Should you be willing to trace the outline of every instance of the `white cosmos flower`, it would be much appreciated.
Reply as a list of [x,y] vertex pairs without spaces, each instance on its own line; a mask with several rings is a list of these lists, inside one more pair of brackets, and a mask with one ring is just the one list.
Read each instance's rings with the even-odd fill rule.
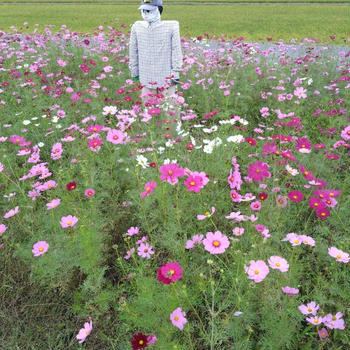
[[250,123],[248,121],[242,118],[238,121],[243,125],[247,125]]
[[203,132],[210,134],[216,131],[217,131],[218,127],[215,125],[210,128],[203,128]]
[[234,136],[229,136],[227,139],[228,142],[239,143],[243,142],[244,141],[244,137],[241,135],[232,135]]
[[165,148],[163,147],[158,147],[157,153],[160,154],[162,154],[164,152]]
[[31,120],[37,120],[39,118],[37,117],[32,117]]
[[138,155],[137,154],[136,159],[138,163],[138,166],[139,164],[142,168],[146,168],[150,166],[149,165],[147,158],[142,155]]
[[113,106],[107,106],[103,108],[103,110],[102,114],[106,116],[109,115],[115,115],[117,112],[117,107]]
[[287,164],[286,166],[286,170],[293,176],[295,176],[299,174],[298,170],[293,168]]
[[29,120],[24,120],[23,123],[24,125],[28,125],[32,122]]
[[54,116],[52,119],[53,124],[54,123],[57,123],[59,119],[59,117],[58,116]]
[[39,142],[38,144],[38,148],[39,146],[40,148],[44,146],[44,143],[43,142]]
[[207,144],[209,145],[205,145],[203,149],[204,152],[210,154],[213,152],[213,148],[212,144]]
[[311,78],[309,78],[307,82],[308,85],[311,85],[313,83],[313,79]]
[[307,154],[305,153],[311,153],[311,149],[304,148],[300,148],[298,151],[301,153]]

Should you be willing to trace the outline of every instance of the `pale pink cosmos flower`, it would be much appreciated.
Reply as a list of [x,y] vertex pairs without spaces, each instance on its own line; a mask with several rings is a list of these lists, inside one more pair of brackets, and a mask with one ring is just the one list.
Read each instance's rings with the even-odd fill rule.
[[39,241],[33,245],[32,252],[34,256],[38,256],[42,255],[47,252],[48,248],[49,248],[49,244],[45,241]]
[[2,224],[0,224],[0,238],[5,231],[6,231],[7,227],[6,225]]
[[299,289],[287,286],[283,287],[282,286],[282,291],[287,294],[288,294],[289,297],[293,297],[292,296],[297,294],[299,293]]
[[50,202],[46,204],[47,208],[47,210],[50,210],[55,208],[60,204],[61,200],[59,198],[55,198],[57,199],[54,199]]
[[131,236],[139,234],[140,230],[139,232],[139,227],[132,227],[134,226],[130,227],[126,233],[127,236]]
[[220,232],[221,231],[216,231],[215,233],[209,232],[207,232],[206,237],[203,241],[204,246],[205,250],[206,250],[212,254],[220,254],[224,253],[227,248],[229,247],[230,243],[227,237]]
[[299,235],[300,240],[301,239],[303,244],[313,246],[311,247],[315,246],[315,241],[312,237],[305,235]]
[[345,328],[343,317],[343,315],[341,312],[337,312],[335,315],[331,314],[326,315],[323,319],[323,321],[326,327],[332,329],[339,329],[344,330]]
[[307,321],[312,324],[315,325],[319,325],[323,323],[323,318],[319,316],[316,315],[316,316],[308,318],[306,318],[306,322]]
[[281,271],[282,272],[287,272],[289,268],[289,265],[287,261],[283,258],[279,256],[271,256],[268,260],[269,266],[273,269],[277,269]]
[[244,228],[240,227],[235,227],[232,231],[234,232],[232,233],[236,236],[240,236],[243,235],[244,231],[245,231]]
[[16,205],[15,209],[12,209],[6,213],[5,214],[3,217],[6,219],[11,217],[15,215],[19,212],[19,207],[17,206]]
[[148,238],[147,234],[146,236],[140,237],[142,238],[138,240],[137,239],[136,244],[139,245],[142,243],[146,242]]
[[207,218],[212,216],[215,212],[215,207],[212,207],[211,210],[211,212],[207,211],[204,215],[198,214],[197,217],[198,220],[203,220]]
[[78,222],[78,218],[74,216],[70,215],[66,216],[61,217],[60,223],[62,228],[72,227]]
[[155,252],[151,249],[154,248],[147,243],[141,243],[139,247],[138,248],[138,255],[142,257],[143,258],[150,259],[154,253]]
[[258,283],[264,280],[266,276],[267,276],[269,272],[269,268],[263,260],[259,260],[257,261],[251,260],[250,262],[250,266],[244,266],[244,269],[247,274],[249,279],[254,280],[254,282]]
[[288,233],[287,236],[281,241],[289,241],[292,245],[293,246],[297,246],[302,244],[303,243],[303,239],[298,234],[294,233]]
[[184,311],[182,311],[181,307],[179,307],[173,311],[170,315],[170,319],[173,325],[181,330],[183,330],[184,325],[187,323],[187,319],[185,318],[186,314]]
[[203,237],[202,233],[201,235],[195,235],[189,240],[187,240],[185,248],[187,249],[191,249],[195,247],[196,245],[200,245],[202,243],[204,235]]
[[134,247],[132,248],[131,249],[127,251],[126,255],[124,257],[125,260],[129,260],[131,256],[135,251],[135,248]]
[[227,216],[224,217],[227,219],[232,219],[238,222],[245,221],[246,221],[245,217],[240,213],[240,211],[236,212],[232,212]]
[[350,261],[349,254],[344,252],[340,250],[335,247],[330,247],[332,248],[328,248],[328,254],[332,257],[337,258],[335,259],[339,262],[347,263]]
[[112,129],[108,131],[106,139],[107,141],[112,143],[115,144],[121,144],[125,143],[126,134],[121,131],[121,130],[116,129]]
[[307,98],[306,92],[307,90],[302,87],[297,87],[294,91],[294,95],[300,99],[301,98],[305,99],[306,98]]
[[316,315],[319,308],[319,305],[315,305],[317,304],[313,301],[305,305],[303,304],[297,307],[302,314],[307,315],[309,314]]
[[261,202],[259,201],[255,201],[253,202],[252,202],[250,206],[253,211],[260,211],[262,206],[261,207]]
[[347,126],[342,130],[341,135],[342,138],[347,141],[348,140],[350,140],[350,125]]
[[91,319],[90,318],[90,322],[86,322],[84,323],[84,327],[80,329],[78,335],[77,333],[76,339],[80,342],[78,343],[83,343],[86,339],[87,337],[91,332],[93,328]]

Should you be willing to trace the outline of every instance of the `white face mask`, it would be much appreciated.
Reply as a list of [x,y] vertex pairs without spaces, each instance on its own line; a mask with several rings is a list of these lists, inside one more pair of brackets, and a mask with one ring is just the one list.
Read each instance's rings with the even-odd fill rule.
[[150,23],[157,21],[159,18],[160,20],[160,13],[158,7],[155,8],[155,9],[147,13],[142,10],[141,9],[141,14],[144,20]]

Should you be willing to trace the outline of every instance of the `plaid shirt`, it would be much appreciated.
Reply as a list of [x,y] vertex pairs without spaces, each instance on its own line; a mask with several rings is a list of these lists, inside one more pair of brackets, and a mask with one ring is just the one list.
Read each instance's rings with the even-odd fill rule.
[[164,86],[171,81],[164,79],[173,75],[172,78],[179,79],[179,73],[182,69],[182,62],[183,58],[182,53],[178,21],[163,21],[159,20],[150,24],[145,21],[136,21],[133,25],[131,29],[129,48],[129,68],[131,73],[131,77],[139,76],[141,84],[149,88],[155,88]]

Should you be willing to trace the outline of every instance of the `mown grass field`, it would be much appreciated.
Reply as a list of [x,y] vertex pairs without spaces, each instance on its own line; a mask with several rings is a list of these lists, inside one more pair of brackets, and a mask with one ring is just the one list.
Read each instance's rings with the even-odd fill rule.
[[[279,5],[251,5],[235,4],[237,5],[201,6],[192,7],[180,5],[170,5],[165,7],[162,19],[166,20],[175,19],[180,22],[181,36],[197,36],[202,35],[206,32],[212,34],[235,38],[242,35],[246,40],[259,41],[265,41],[267,37],[272,37],[274,41],[281,39],[285,40],[306,38],[315,38],[329,41],[329,35],[335,35],[334,43],[345,43],[350,36],[350,9],[348,5],[297,5],[293,4]],[[141,19],[136,2],[135,5],[55,5],[4,5],[0,7],[0,29],[7,32],[12,25],[24,32],[32,32],[35,24],[39,24],[38,32],[42,32],[46,24],[56,25],[56,31],[64,23],[72,30],[83,32],[90,32],[100,25],[107,24],[113,26],[124,22],[128,27],[135,21]],[[25,21],[28,25],[22,26]]]
[[[193,3],[239,3],[244,2],[251,3],[255,3],[259,2],[264,3],[349,3],[349,0],[189,0],[191,1],[183,0],[173,0],[171,1],[167,1],[166,4],[179,3],[179,2],[188,3],[188,2]],[[0,4],[3,3],[84,3],[84,4],[88,3],[95,4],[93,3],[110,4],[132,4],[136,2],[129,0],[125,1],[119,0],[56,0],[52,1],[46,0],[0,0]]]

